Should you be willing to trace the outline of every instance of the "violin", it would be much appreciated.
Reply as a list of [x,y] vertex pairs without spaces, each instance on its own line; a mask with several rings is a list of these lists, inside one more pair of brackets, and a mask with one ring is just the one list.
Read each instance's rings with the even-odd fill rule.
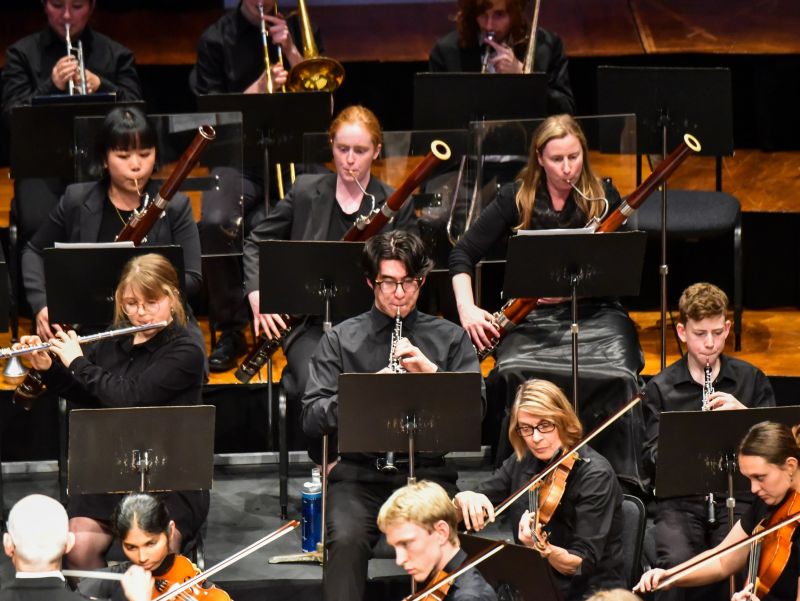
[[[201,571],[196,565],[183,555],[175,555],[173,563],[167,572],[158,576],[154,576],[154,583],[152,599],[156,599],[163,594],[168,592],[173,586],[182,584],[198,575]],[[231,601],[230,596],[224,591],[211,584],[207,589],[203,586],[208,581],[200,581],[176,597],[184,601]]]
[[[748,577],[747,582],[753,584],[753,593],[760,598],[766,596],[780,576],[787,564],[792,551],[792,539],[799,522],[795,521],[780,528],[773,534],[752,545],[748,568]],[[800,512],[800,492],[793,490],[771,515],[761,520],[754,530],[754,534],[774,526],[780,522]]]
[[532,517],[531,529],[536,549],[542,552],[546,550],[548,534],[542,529],[548,524],[560,503],[566,488],[567,480],[571,470],[578,459],[578,453],[572,452],[565,456],[553,472],[548,475],[546,479],[536,483],[529,491],[529,507]]

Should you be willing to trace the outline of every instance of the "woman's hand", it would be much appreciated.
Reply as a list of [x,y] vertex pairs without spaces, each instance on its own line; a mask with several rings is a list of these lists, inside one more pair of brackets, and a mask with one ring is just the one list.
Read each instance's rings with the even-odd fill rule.
[[51,345],[50,349],[60,360],[67,369],[76,358],[84,356],[79,342],[77,333],[72,329],[67,332],[61,331],[57,332],[56,336],[49,341]]
[[55,336],[55,330],[51,328],[51,325],[49,321],[49,314],[48,307],[44,306],[35,316],[36,332],[41,339],[48,340]]
[[121,583],[125,596],[128,601],[148,601],[152,598],[154,585],[154,579],[151,573],[140,566],[134,564],[124,573],[122,578]]
[[453,502],[460,514],[466,528],[477,532],[483,529],[487,523],[495,521],[494,507],[486,495],[469,491],[462,491],[455,495]]
[[753,583],[747,585],[744,589],[736,593],[732,596],[731,601],[760,601],[756,594],[752,592],[753,588]]
[[[634,587],[633,591],[643,593],[650,592],[656,589],[661,581],[667,577],[668,575],[666,570],[659,568],[655,568],[646,572],[642,575],[638,584]],[[666,587],[661,590],[666,590],[670,587]]]
[[493,321],[493,315],[474,304],[470,303],[465,303],[458,306],[459,317],[461,322],[462,327],[466,330],[477,349],[481,350],[492,345],[492,340],[498,339],[501,336],[499,330]]
[[[52,359],[48,351],[42,350],[31,353],[27,355],[29,361],[32,368],[39,371],[47,371],[52,365]],[[21,336],[19,343],[15,343],[12,347],[15,350],[23,349],[32,346],[42,344],[41,338],[35,335]]]
[[287,325],[283,318],[280,314],[270,314],[260,313],[260,292],[257,290],[249,293],[248,298],[254,318],[255,332],[257,337],[262,330],[269,339],[281,337],[281,332],[287,329]]
[[55,87],[61,91],[65,91],[70,80],[75,82],[78,75],[78,61],[73,55],[65,55],[56,62],[51,72],[51,80]]

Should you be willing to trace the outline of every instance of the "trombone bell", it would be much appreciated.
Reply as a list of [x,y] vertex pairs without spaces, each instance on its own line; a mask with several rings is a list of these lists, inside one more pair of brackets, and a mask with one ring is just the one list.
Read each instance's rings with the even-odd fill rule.
[[287,85],[288,90],[294,92],[310,91],[329,92],[335,91],[342,83],[345,73],[343,66],[337,60],[325,57],[318,56],[306,59],[294,66],[288,74]]

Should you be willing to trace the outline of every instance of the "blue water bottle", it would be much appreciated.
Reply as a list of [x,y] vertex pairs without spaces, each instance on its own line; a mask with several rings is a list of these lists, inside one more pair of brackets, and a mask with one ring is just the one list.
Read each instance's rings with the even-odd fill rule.
[[312,552],[317,550],[317,545],[321,542],[322,524],[322,486],[319,472],[316,468],[312,470],[312,481],[304,483],[302,493],[302,550],[305,552]]

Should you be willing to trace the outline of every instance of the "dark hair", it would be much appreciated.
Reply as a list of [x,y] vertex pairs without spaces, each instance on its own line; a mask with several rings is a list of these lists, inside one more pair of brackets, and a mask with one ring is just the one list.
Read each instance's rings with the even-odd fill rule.
[[94,163],[92,167],[93,175],[100,177],[104,171],[104,166],[108,152],[114,150],[127,150],[145,148],[157,148],[158,138],[155,127],[146,115],[136,107],[118,107],[111,110],[106,116],[96,140]]
[[153,534],[169,533],[170,516],[164,502],[151,495],[143,493],[136,493],[128,495],[122,499],[115,509],[111,519],[111,525],[114,533],[121,541],[125,538],[131,529],[135,526],[146,532]]
[[768,462],[778,466],[783,465],[788,458],[793,457],[800,461],[800,426],[790,427],[781,423],[769,421],[763,421],[752,426],[740,443],[738,450],[739,455],[755,456],[763,458]]
[[434,264],[428,255],[421,239],[415,234],[401,230],[395,230],[390,232],[375,235],[366,242],[362,256],[362,264],[366,277],[370,280],[376,280],[380,267],[380,262],[386,260],[397,260],[403,263],[409,277],[424,277],[430,272]]
[[[478,38],[480,30],[477,21],[478,16],[491,8],[493,4],[493,0],[458,0],[455,20],[459,38],[458,43],[461,48],[477,47],[480,43]],[[521,0],[506,0],[506,9],[509,15],[511,23],[509,34],[514,43],[519,43],[525,39],[526,29],[526,24],[524,20],[524,12],[525,2]]]

